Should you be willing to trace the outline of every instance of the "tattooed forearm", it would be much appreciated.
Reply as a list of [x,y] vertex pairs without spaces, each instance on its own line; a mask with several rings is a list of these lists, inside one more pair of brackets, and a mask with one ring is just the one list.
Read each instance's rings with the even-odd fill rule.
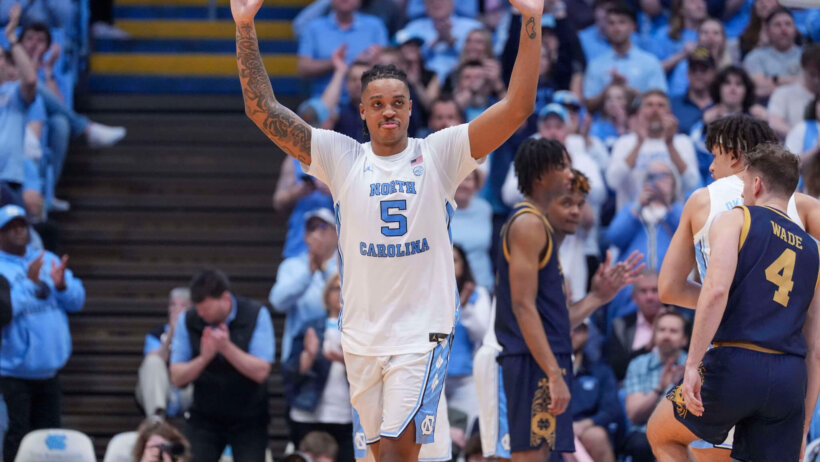
[[236,40],[237,44],[237,62],[245,105],[246,113],[266,135],[278,145],[281,149],[301,162],[309,164],[311,147],[311,128],[295,114],[276,100],[270,81],[259,51],[257,37],[252,23],[237,26]]
[[526,22],[525,26],[527,34],[530,39],[535,39],[536,37],[535,24],[535,19],[531,16]]

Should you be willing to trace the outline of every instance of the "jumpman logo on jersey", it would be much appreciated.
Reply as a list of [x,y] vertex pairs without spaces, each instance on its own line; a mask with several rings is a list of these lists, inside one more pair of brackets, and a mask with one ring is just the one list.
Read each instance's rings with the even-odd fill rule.
[[372,174],[372,166],[368,164],[365,164],[364,168],[363,173],[371,172]]

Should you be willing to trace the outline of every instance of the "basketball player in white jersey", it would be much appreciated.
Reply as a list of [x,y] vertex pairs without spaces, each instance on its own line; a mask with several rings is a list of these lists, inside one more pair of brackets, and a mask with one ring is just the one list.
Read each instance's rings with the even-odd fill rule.
[[[706,144],[715,157],[709,169],[716,181],[706,187],[696,190],[687,201],[682,212],[680,223],[672,239],[661,268],[658,282],[659,296],[663,303],[694,309],[700,292],[700,284],[688,279],[691,269],[695,267],[702,282],[710,256],[709,231],[711,224],[717,215],[744,203],[741,197],[743,183],[738,174],[744,170],[742,154],[762,143],[779,143],[777,136],[766,122],[741,114],[719,118],[708,126]],[[796,192],[789,201],[787,213],[792,220],[816,238],[820,238],[820,203],[809,196]],[[710,445],[693,446],[693,452],[699,461],[730,461],[729,450],[713,450]],[[723,449],[731,449],[731,433],[728,441],[719,447]]]
[[533,111],[538,76],[543,0],[510,0],[523,16],[519,49],[506,97],[468,124],[442,130],[424,139],[408,138],[407,128],[412,107],[405,73],[393,66],[376,66],[363,75],[360,113],[372,141],[362,144],[335,132],[312,128],[276,100],[262,60],[253,20],[263,0],[230,0],[236,27],[238,69],[248,117],[285,152],[301,162],[305,171],[329,186],[334,201],[338,232],[343,306],[339,323],[353,406],[376,461],[434,460],[448,457],[449,449],[440,453],[420,453],[421,445],[435,443],[436,421],[441,416],[439,400],[443,386],[458,299],[454,274],[449,223],[455,208],[454,193],[460,182],[478,165],[478,161],[505,142]]

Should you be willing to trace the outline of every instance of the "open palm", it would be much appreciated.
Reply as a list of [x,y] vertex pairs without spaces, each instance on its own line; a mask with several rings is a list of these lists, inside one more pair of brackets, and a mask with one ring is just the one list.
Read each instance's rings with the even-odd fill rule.
[[510,2],[522,15],[527,16],[538,16],[542,15],[544,8],[544,0],[510,0]]
[[256,14],[262,5],[264,0],[230,0],[231,11],[235,22],[238,24],[253,21]]

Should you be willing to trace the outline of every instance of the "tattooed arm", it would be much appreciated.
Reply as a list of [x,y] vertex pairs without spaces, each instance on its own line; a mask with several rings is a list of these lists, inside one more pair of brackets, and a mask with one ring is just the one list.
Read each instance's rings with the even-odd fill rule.
[[305,164],[311,164],[311,127],[290,110],[277,101],[259,51],[258,41],[253,19],[264,0],[231,0],[231,7],[236,25],[237,61],[247,116],[279,147],[286,153]]
[[479,159],[485,156],[497,148],[509,138],[531,114],[534,108],[538,78],[542,42],[541,37],[541,20],[544,0],[509,0],[522,13],[522,24],[519,48],[506,96],[469,123],[469,133],[471,153],[474,158]]

